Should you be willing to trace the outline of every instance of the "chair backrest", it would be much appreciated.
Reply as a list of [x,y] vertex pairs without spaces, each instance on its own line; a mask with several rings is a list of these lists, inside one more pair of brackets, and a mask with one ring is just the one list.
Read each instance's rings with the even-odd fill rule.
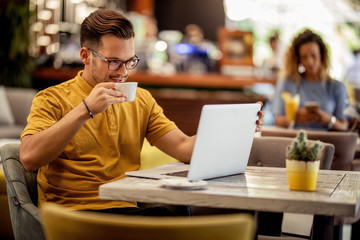
[[15,123],[17,124],[25,127],[27,123],[27,117],[29,114],[32,104],[33,99],[37,93],[38,92],[36,89],[28,88],[6,87],[6,92],[9,103],[10,106],[15,119]]
[[254,238],[255,230],[255,221],[253,216],[243,213],[220,215],[185,217],[166,217],[132,216],[92,212],[80,211],[73,211],[53,203],[47,203],[42,206],[40,211],[44,230],[47,240],[74,240],[83,239],[92,240],[105,239],[110,240],[114,239],[121,240],[146,240],[169,240],[167,239],[178,240],[212,239],[233,240],[238,239],[249,240]]
[[[294,138],[282,137],[265,137],[258,137],[254,138],[254,140],[249,158],[248,166],[253,166],[276,167],[286,167],[286,149],[289,144],[290,146]],[[320,160],[320,169],[330,169],[334,154],[334,146],[328,143],[324,143],[324,148]],[[314,143],[315,141],[308,140],[310,144]]]
[[9,206],[11,221],[15,239],[35,239],[40,240],[45,239],[41,226],[39,209],[37,207],[37,172],[27,172],[22,165],[19,159],[19,152],[20,144],[8,144],[0,147],[0,153],[6,182]]
[[[334,158],[332,162],[331,169],[336,170],[352,170],[352,161],[353,161],[356,149],[356,145],[358,134],[354,132],[346,132],[324,131],[306,130],[307,135],[308,139],[313,140],[319,140],[326,143],[330,143],[334,145],[335,149]],[[264,136],[275,136],[288,137],[295,138],[299,130],[293,130],[277,128],[272,129],[263,129],[261,135]]]

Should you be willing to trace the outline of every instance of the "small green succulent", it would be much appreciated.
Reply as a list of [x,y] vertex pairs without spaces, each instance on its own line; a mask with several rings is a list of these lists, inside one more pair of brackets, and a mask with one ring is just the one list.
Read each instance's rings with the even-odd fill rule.
[[316,141],[316,142],[310,145],[308,145],[308,141],[306,133],[304,130],[300,130],[297,135],[296,140],[295,138],[292,144],[287,146],[286,155],[287,158],[290,159],[305,161],[314,161],[319,160],[323,149],[323,145],[320,141]]

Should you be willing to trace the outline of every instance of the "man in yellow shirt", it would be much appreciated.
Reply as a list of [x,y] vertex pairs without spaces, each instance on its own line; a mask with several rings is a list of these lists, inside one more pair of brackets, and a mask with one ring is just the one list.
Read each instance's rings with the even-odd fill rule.
[[[21,136],[20,159],[26,170],[31,171],[38,170],[38,183],[39,205],[45,202],[54,202],[78,210],[108,210],[123,213],[150,215],[158,215],[137,208],[135,202],[107,201],[99,199],[98,194],[99,185],[124,177],[126,171],[138,170],[140,166],[140,152],[145,137],[152,144],[171,156],[185,163],[189,164],[196,136],[187,136],[171,121],[164,115],[162,109],[156,102],[148,91],[138,87],[135,100],[131,102],[125,102],[126,95],[116,89],[115,82],[125,82],[131,69],[135,68],[139,60],[135,54],[134,45],[134,32],[132,23],[121,14],[111,10],[97,10],[88,16],[81,25],[81,33],[80,37],[81,45],[80,56],[84,66],[84,70],[79,72],[76,77],[68,81],[41,91],[36,96],[28,119],[28,123]],[[261,118],[257,122],[257,130],[263,123]],[[263,117],[263,113],[259,112],[259,118]]]

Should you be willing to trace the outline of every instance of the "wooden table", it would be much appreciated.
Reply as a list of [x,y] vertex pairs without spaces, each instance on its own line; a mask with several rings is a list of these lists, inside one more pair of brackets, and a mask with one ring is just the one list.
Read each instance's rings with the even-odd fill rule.
[[260,211],[302,213],[315,214],[314,221],[313,239],[332,239],[333,220],[335,216],[354,216],[359,209],[360,199],[360,172],[356,172],[321,170],[319,173],[316,192],[290,191],[288,188],[286,168],[248,167],[245,174],[229,177],[225,179],[209,180],[209,187],[205,190],[195,190],[191,191],[173,190],[162,188],[157,180],[128,177],[109,183],[102,185],[99,190],[100,198],[105,199],[133,201],[206,207],[245,209]]

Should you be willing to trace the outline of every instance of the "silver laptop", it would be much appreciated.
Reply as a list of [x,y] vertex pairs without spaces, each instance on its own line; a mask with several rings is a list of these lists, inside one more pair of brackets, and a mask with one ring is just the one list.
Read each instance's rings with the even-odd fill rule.
[[155,168],[151,169],[127,172],[126,175],[131,176],[160,179],[186,177],[192,181],[215,178],[243,173],[246,169],[255,133],[256,123],[261,106],[261,104],[250,104],[215,104],[203,106],[197,131],[197,135],[190,165],[178,163],[168,164]]

